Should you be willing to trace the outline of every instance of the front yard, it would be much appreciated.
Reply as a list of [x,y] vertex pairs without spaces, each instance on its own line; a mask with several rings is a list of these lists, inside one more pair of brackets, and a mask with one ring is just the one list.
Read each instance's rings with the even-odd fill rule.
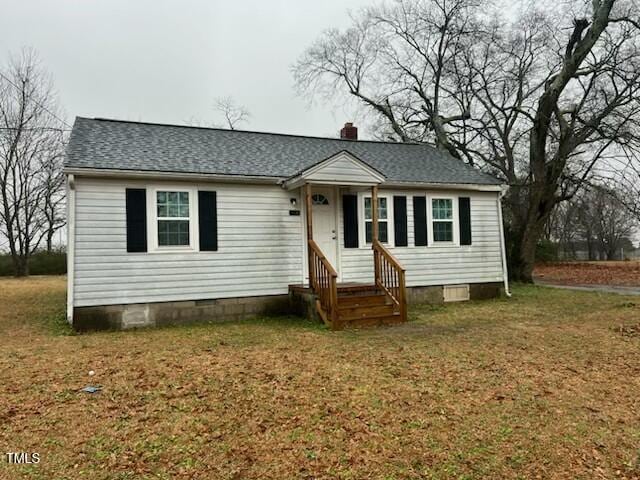
[[[640,328],[640,299],[630,297],[530,287],[515,287],[513,298],[410,310],[411,322],[403,326],[336,333],[298,319],[267,319],[231,324],[71,336],[64,324],[64,279],[43,277],[26,280],[0,279],[0,452],[39,452],[39,465],[9,465],[4,456],[0,464],[0,478],[82,479],[171,478],[343,478],[347,479],[464,478],[640,478]],[[79,391],[88,384],[100,384],[104,390],[94,395]]]

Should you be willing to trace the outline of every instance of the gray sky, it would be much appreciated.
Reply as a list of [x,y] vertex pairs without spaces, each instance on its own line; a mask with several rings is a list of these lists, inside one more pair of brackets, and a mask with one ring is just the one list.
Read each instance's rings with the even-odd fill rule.
[[214,97],[231,96],[251,111],[252,119],[242,127],[253,130],[316,135],[335,135],[345,121],[353,120],[351,110],[316,104],[309,109],[305,100],[295,96],[290,67],[304,49],[327,28],[348,25],[348,11],[370,4],[371,0],[23,0],[0,0],[0,63],[4,64],[9,52],[18,52],[22,46],[34,47],[39,53],[45,67],[52,73],[61,104],[70,123],[75,116],[103,117],[182,124],[194,117],[203,122],[221,121],[212,107]]

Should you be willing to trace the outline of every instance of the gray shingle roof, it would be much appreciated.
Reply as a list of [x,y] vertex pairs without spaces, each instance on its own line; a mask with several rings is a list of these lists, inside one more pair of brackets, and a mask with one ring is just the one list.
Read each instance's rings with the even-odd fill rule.
[[389,182],[413,182],[500,185],[500,181],[465,164],[430,146],[422,144],[408,144],[334,139],[231,130],[202,128],[76,117],[67,152],[65,167],[210,174],[263,176],[287,178],[341,151],[346,150],[385,175]]

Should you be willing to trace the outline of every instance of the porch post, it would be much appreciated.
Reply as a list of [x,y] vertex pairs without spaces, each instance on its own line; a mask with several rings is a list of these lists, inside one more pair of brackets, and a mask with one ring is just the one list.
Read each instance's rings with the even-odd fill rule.
[[371,193],[372,219],[372,246],[374,261],[374,266],[375,284],[378,285],[380,280],[380,260],[376,246],[379,237],[378,214],[378,189],[377,185],[373,185]]
[[377,240],[378,240],[379,236],[378,217],[378,185],[373,185],[372,188],[371,202],[372,206],[372,243]]
[[305,185],[305,196],[306,218],[308,264],[309,286],[313,289],[312,279],[314,275],[313,254],[311,248],[309,244],[313,238],[312,223],[312,203],[311,184],[307,183]]

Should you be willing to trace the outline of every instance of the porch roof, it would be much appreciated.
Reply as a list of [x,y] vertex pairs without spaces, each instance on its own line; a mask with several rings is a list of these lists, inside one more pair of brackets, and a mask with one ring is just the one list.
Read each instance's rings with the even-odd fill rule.
[[384,175],[348,151],[344,150],[334,155],[315,164],[288,178],[284,183],[285,188],[294,188],[298,187],[304,183],[311,183],[345,185],[371,186],[382,183],[385,179]]

